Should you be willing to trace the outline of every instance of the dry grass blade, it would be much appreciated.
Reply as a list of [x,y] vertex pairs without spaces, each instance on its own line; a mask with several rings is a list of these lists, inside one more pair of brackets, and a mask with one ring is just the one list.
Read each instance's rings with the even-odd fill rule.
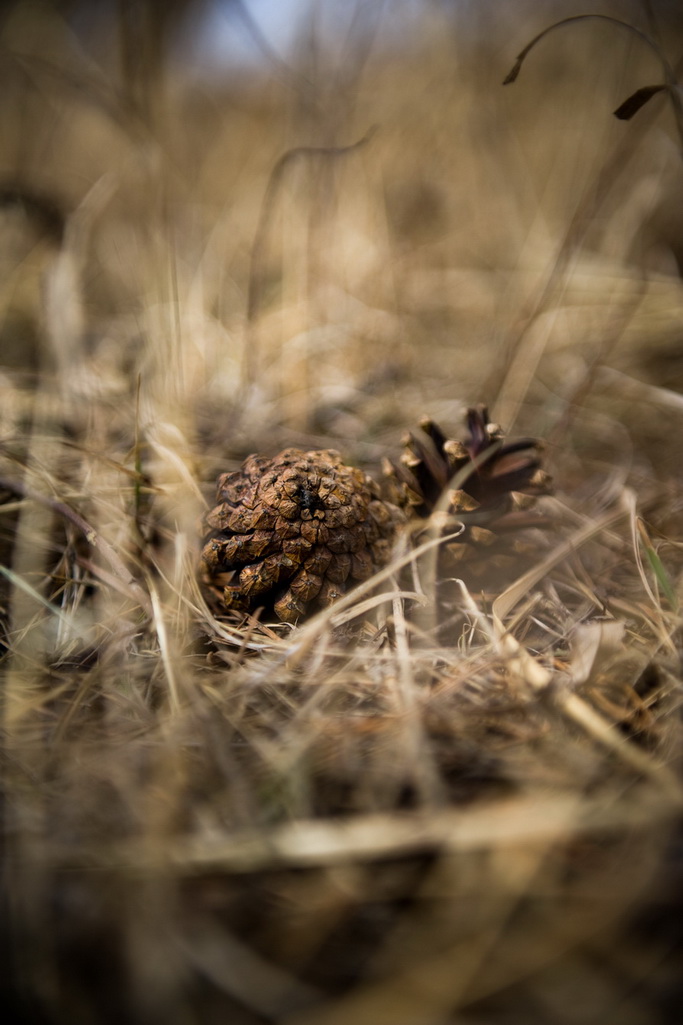
[[74,632],[74,625],[72,619],[53,603],[48,600],[27,582],[20,577],[7,567],[0,565],[0,572],[9,582],[14,588],[18,588],[33,599],[37,605],[42,606],[61,621],[70,632]]
[[151,605],[148,596],[134,578],[113,546],[99,533],[75,510],[61,500],[45,495],[27,486],[23,482],[2,478],[0,482],[0,486],[43,505],[72,523],[80,530],[88,544],[100,551],[117,577],[120,585],[128,594],[147,613],[151,612]]
[[200,923],[192,931],[190,936],[182,943],[181,948],[188,962],[205,976],[219,989],[236,998],[259,1014],[267,1016],[277,1015],[282,1006],[303,1007],[319,1002],[322,994],[313,987],[305,985],[267,961],[228,932],[206,923]]
[[612,724],[605,720],[585,701],[575,693],[561,692],[556,698],[565,712],[598,740],[613,751],[636,771],[652,779],[661,788],[661,792],[669,798],[675,806],[681,806],[683,799],[683,788],[675,773],[663,765],[657,763],[650,756],[617,732]]
[[351,608],[332,617],[331,622],[332,627],[336,628],[361,616],[365,616],[370,611],[378,606],[389,602],[408,601],[418,604],[426,604],[428,599],[422,594],[415,592],[401,590],[381,593],[354,604]]
[[[649,788],[634,800],[608,803],[601,799],[520,797],[484,807],[355,816],[345,820],[299,821],[262,832],[231,836],[201,836],[173,841],[163,850],[151,851],[136,844],[120,844],[105,851],[90,851],[94,864],[112,863],[132,872],[151,867],[149,857],[171,864],[185,876],[222,870],[242,873],[269,868],[342,864],[350,860],[384,859],[426,850],[457,852],[484,850],[492,847],[552,842],[597,832],[618,832],[626,827],[653,826],[676,815],[681,793]],[[56,851],[56,857],[69,865],[70,855]]]
[[660,639],[663,646],[675,654],[675,646],[671,638],[671,628],[667,626],[661,604],[655,594],[645,571],[640,550],[642,534],[641,522],[637,514],[636,500],[635,495],[632,491],[626,490],[623,497],[623,501],[629,515],[634,556],[640,578],[654,610]]
[[163,611],[159,595],[155,587],[150,583],[149,590],[153,612],[155,630],[158,638],[160,653],[168,684],[169,706],[171,713],[178,713],[180,705],[179,689],[173,655],[170,650],[170,644]]
[[626,515],[625,510],[616,510],[601,517],[579,529],[553,552],[524,574],[497,597],[492,606],[493,617],[499,631],[504,632],[504,620],[521,599],[527,594],[529,590],[545,577],[547,573],[601,532],[616,523]]

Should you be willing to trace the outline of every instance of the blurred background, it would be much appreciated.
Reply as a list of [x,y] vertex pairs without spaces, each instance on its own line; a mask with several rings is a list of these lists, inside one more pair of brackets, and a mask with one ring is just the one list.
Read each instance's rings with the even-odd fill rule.
[[[678,350],[681,189],[680,142],[669,102],[660,94],[630,122],[617,121],[611,113],[634,89],[662,81],[662,65],[648,44],[621,26],[595,20],[567,25],[539,42],[514,86],[501,84],[523,45],[552,21],[578,13],[570,2],[321,2],[121,3],[20,3],[3,5],[0,183],[4,195],[2,345],[13,382],[40,363],[61,375],[61,387],[130,394],[138,375],[152,405],[170,388],[205,445],[223,435],[240,452],[280,441],[334,435],[360,459],[373,458],[400,424],[425,411],[452,420],[462,402],[487,401],[509,428],[518,418],[544,429],[607,395],[619,407],[620,387],[637,382],[678,387],[683,380]],[[681,19],[679,4],[634,2],[590,5],[590,13],[612,13],[660,39],[674,64]]]

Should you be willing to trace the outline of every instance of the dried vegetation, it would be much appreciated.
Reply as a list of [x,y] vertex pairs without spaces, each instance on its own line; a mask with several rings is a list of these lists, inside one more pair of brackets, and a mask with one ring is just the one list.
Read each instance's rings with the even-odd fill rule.
[[[2,588],[3,999],[19,1021],[408,1025],[529,1022],[646,1025],[676,1019],[681,997],[681,848],[682,312],[680,205],[683,166],[674,113],[659,94],[629,123],[609,113],[661,70],[633,36],[608,24],[571,25],[540,43],[514,87],[500,87],[517,53],[564,5],[521,4],[503,25],[484,2],[458,15],[424,4],[405,39],[383,48],[382,4],[367,4],[363,29],[329,65],[309,46],[294,64],[202,84],[188,80],[160,45],[192,5],[134,24],[136,5],[120,5],[121,52],[112,46],[112,25],[80,22],[69,5],[14,4],[2,19],[0,375],[0,532]],[[425,413],[457,432],[465,407],[481,401],[512,435],[542,436],[556,491],[536,501],[541,518],[503,558],[481,545],[468,561],[451,562],[461,528],[436,512],[378,573],[296,626],[244,609],[210,609],[197,574],[201,528],[219,473],[235,472],[248,454],[332,448],[369,474],[400,453],[401,435]],[[680,40],[654,3],[633,6],[640,26]]]

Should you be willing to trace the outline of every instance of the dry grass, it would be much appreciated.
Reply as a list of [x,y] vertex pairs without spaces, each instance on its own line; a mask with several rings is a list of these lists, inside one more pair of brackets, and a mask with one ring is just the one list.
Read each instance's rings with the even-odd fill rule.
[[[227,85],[193,85],[159,59],[121,79],[107,34],[78,44],[58,9],[17,4],[3,24],[2,205],[0,524],[3,651],[4,952],[6,1004],[20,1021],[415,1025],[674,1021],[680,998],[681,612],[683,568],[679,224],[683,169],[673,114],[661,96],[627,124],[609,114],[635,88],[658,81],[658,63],[627,34],[605,24],[575,25],[539,44],[515,86],[499,87],[518,50],[558,12],[521,7],[502,33],[482,3],[479,40],[425,5],[408,45],[388,54],[350,47],[336,73],[311,52],[291,79],[278,69]],[[436,537],[415,551],[399,546],[390,570],[298,628],[211,615],[195,579],[199,521],[218,471],[235,467],[249,451],[275,452],[285,445],[333,447],[372,471],[423,411],[457,429],[464,404],[486,401],[507,429],[544,436],[557,494],[541,501],[550,525],[512,571],[454,582],[441,600]]]

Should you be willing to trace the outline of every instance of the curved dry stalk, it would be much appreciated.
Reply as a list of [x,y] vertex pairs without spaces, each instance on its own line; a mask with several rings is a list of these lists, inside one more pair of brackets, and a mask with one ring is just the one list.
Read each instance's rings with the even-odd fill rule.
[[259,269],[265,253],[269,225],[272,217],[276,202],[290,168],[303,160],[318,159],[337,159],[352,154],[367,144],[375,132],[373,125],[358,141],[349,145],[340,147],[331,146],[325,147],[302,146],[291,149],[282,154],[275,164],[271,172],[263,199],[252,246],[249,270],[246,319],[250,337],[248,341],[243,369],[243,387],[250,388],[257,379],[259,354],[258,340],[254,335],[254,325],[261,301],[261,284]]
[[525,59],[534,47],[551,32],[574,22],[593,20],[605,21],[625,29],[632,33],[650,48],[660,61],[664,75],[665,82],[661,85],[643,87],[626,100],[614,113],[619,119],[629,119],[654,95],[662,91],[667,91],[673,107],[679,137],[683,148],[683,103],[675,73],[658,43],[648,34],[630,23],[606,14],[581,14],[562,19],[548,26],[533,38],[518,55],[513,66],[503,80],[503,85],[514,83],[518,77]]

